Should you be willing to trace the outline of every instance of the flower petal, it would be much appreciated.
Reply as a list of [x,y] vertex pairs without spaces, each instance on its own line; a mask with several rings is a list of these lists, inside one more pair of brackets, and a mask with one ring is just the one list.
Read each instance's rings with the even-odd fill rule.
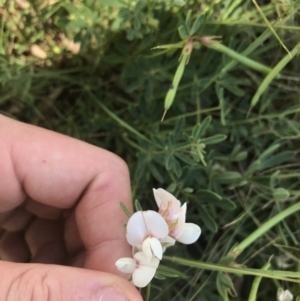
[[165,252],[166,248],[174,245],[176,241],[176,240],[169,236],[168,236],[165,238],[160,240],[161,246],[162,244],[163,252]]
[[158,213],[154,211],[150,210],[146,211],[143,211],[144,220],[146,225],[148,234],[153,236],[159,239],[167,236],[169,232],[169,228],[166,222],[162,216]]
[[[166,210],[168,210],[168,215],[172,216],[173,215],[177,213],[178,213],[179,210],[181,205],[180,201],[175,198],[172,194],[161,188],[156,189],[153,189],[154,197],[159,208],[159,211],[160,213]],[[169,217],[166,218],[169,219]]]
[[115,264],[118,270],[124,273],[131,274],[132,274],[137,267],[137,263],[136,263],[135,259],[131,258],[119,258],[121,259],[117,260]]
[[182,243],[185,244],[190,244],[196,242],[199,237],[201,233],[201,230],[199,226],[195,224],[191,223],[187,223],[184,225],[184,229],[182,233],[179,237],[176,238],[177,241]]
[[151,249],[151,238],[149,237],[145,239],[142,245],[142,251],[146,256],[149,260],[153,257],[153,253]]
[[153,237],[152,239],[151,237],[151,249],[155,257],[156,257],[161,260],[162,259],[162,255],[163,251],[162,246],[159,240],[158,239]]
[[284,290],[281,288],[279,288],[277,292],[277,300],[280,301],[289,301],[293,300],[293,296],[289,290]]
[[147,229],[142,211],[138,211],[132,215],[128,221],[126,228],[126,236],[127,240],[130,245],[135,246],[142,245],[143,241],[148,234],[148,230]]
[[185,202],[184,205],[180,208],[178,218],[176,227],[170,231],[169,235],[170,235],[176,239],[183,233],[185,225],[186,218],[186,214],[187,206]]
[[134,257],[139,264],[138,268],[133,272],[132,277],[132,281],[134,285],[141,288],[147,286],[154,276],[157,268],[159,264],[159,260],[157,258],[153,257],[149,260],[148,260],[146,255],[142,252],[137,252]]

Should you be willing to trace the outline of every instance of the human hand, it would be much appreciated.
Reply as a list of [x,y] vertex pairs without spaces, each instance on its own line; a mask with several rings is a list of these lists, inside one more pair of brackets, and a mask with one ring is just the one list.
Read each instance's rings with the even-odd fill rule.
[[118,157],[107,151],[66,136],[61,135],[44,129],[21,123],[0,115],[0,257],[4,261],[0,261],[0,301],[32,300],[91,301],[142,301],[141,296],[132,284],[119,276],[115,264],[118,258],[131,256],[131,250],[126,240],[123,224],[126,223],[126,216],[120,208],[119,201],[123,202],[131,210],[131,198],[129,174],[126,164]]

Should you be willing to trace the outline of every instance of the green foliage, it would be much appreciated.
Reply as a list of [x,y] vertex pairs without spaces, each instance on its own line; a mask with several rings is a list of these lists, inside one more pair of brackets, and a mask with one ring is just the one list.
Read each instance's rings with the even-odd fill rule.
[[[247,273],[248,268],[263,267],[272,254],[271,266],[277,276],[282,272],[277,262],[284,254],[292,263],[290,270],[297,273],[299,265],[299,213],[292,211],[282,219],[276,217],[299,201],[300,189],[299,139],[300,135],[299,72],[298,42],[300,35],[298,1],[258,1],[259,11],[252,1],[215,0],[92,0],[76,1],[65,0],[56,2],[31,2],[23,8],[15,1],[1,2],[0,97],[1,113],[66,134],[112,151],[122,157],[129,165],[136,210],[156,208],[151,189],[161,187],[167,189],[188,205],[187,221],[199,224],[203,232],[196,245],[186,246],[177,245],[166,254],[189,259],[195,263],[199,261],[219,264],[228,269],[205,269],[196,264],[186,267],[179,261],[172,264],[166,260],[156,276],[164,281],[154,280],[150,290],[141,292],[152,300],[221,300],[233,300],[236,293],[240,299],[248,300],[250,275],[259,277],[258,270]],[[261,283],[254,297],[260,300],[275,300],[278,282],[269,280],[261,273]],[[295,295],[299,294],[298,287],[281,279]],[[230,268],[242,267],[243,275],[231,273]],[[262,228],[270,220],[275,221],[265,232]],[[75,41],[81,44],[79,54],[74,47]],[[287,54],[281,43],[291,50],[292,57]],[[160,122],[164,109],[168,111],[163,122]],[[242,243],[243,251],[234,248]],[[34,45],[39,47],[38,53],[32,50]],[[249,236],[252,244],[244,243]],[[123,205],[124,211],[129,217],[130,213]]]

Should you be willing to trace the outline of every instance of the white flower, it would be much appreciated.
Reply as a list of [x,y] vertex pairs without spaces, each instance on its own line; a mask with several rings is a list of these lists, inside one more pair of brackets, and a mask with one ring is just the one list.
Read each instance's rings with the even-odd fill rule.
[[162,246],[163,250],[164,253],[166,249],[167,248],[174,245],[176,241],[176,240],[169,236],[165,237],[167,238],[160,239],[160,242]]
[[150,260],[154,254],[158,259],[162,259],[163,248],[159,240],[167,237],[169,230],[167,223],[161,215],[154,211],[148,210],[150,211],[139,211],[133,214],[130,218],[127,224],[126,231],[126,236],[128,243],[139,250],[142,250],[146,257]]
[[277,301],[289,301],[293,300],[293,296],[289,290],[284,290],[281,288],[279,288],[277,292]]
[[122,258],[118,260],[115,264],[119,271],[132,275],[132,281],[134,285],[141,288],[147,286],[150,282],[154,276],[157,268],[159,264],[159,260],[153,256],[150,260],[145,253],[141,252],[137,252],[134,256],[134,258]]
[[154,196],[157,204],[159,208],[159,213],[166,221],[169,227],[169,235],[178,241],[185,244],[190,244],[195,242],[199,237],[201,233],[201,229],[198,225],[191,223],[186,223],[186,211],[187,207],[185,202],[181,207],[180,201],[175,198],[172,194],[161,188],[157,189],[153,189]]

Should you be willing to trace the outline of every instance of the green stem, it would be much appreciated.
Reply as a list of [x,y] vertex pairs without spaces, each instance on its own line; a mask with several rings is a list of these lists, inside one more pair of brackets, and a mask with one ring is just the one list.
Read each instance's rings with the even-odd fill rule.
[[217,42],[214,42],[205,46],[209,46],[208,47],[225,54],[230,57],[234,59],[242,64],[246,66],[262,73],[269,74],[272,70],[272,69],[266,66],[248,58],[247,57],[236,52],[222,44]]
[[89,92],[88,91],[89,96],[101,107],[103,111],[119,124],[121,126],[129,131],[138,137],[149,142],[149,138],[148,140],[147,138],[132,127],[122,120],[115,114],[111,111],[100,101],[95,97],[93,93]]
[[163,259],[182,265],[195,268],[207,270],[236,274],[237,275],[248,275],[257,276],[291,282],[300,283],[300,272],[281,271],[277,271],[271,270],[272,271],[258,269],[244,268],[245,267],[240,268],[221,265],[220,264],[208,263],[180,258],[176,257],[166,256],[164,254]]
[[300,202],[298,202],[274,216],[262,225],[234,248],[228,255],[233,257],[236,258],[250,245],[263,235],[270,229],[277,224],[283,220],[288,216],[294,213],[299,210],[300,210]]
[[257,103],[260,97],[263,93],[269,86],[273,79],[276,78],[279,73],[288,63],[295,55],[297,55],[300,50],[300,43],[295,46],[291,52],[282,58],[272,70],[266,77],[260,85],[256,92],[251,101],[251,108],[253,108]]
[[252,1],[259,12],[260,14],[267,26],[270,30],[281,45],[287,52],[289,55],[290,53],[289,51],[282,41],[272,26],[263,12],[260,7],[257,3],[256,0],[252,0]]
[[[262,279],[262,277],[260,276],[256,276],[252,284],[251,290],[250,292],[248,301],[255,301],[257,300],[257,296],[258,288]],[[262,268],[262,270],[267,270],[269,269],[271,265],[270,261],[268,261]]]

